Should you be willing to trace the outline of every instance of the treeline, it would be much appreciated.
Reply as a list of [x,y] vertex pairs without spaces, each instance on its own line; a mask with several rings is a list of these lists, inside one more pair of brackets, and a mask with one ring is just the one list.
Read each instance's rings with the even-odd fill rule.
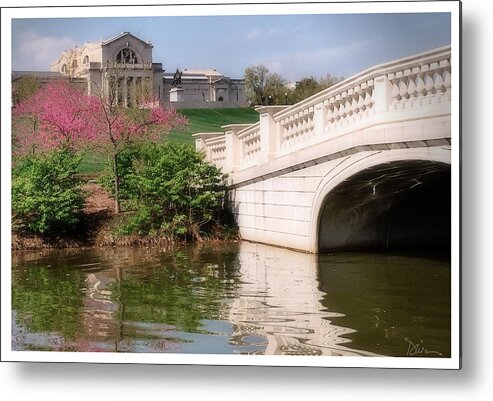
[[263,65],[249,67],[245,70],[244,77],[248,99],[251,105],[284,105],[293,104],[305,99],[343,80],[343,77],[336,77],[328,74],[324,77],[318,78],[312,77],[305,77],[295,83],[294,87],[287,82],[283,77],[276,73],[272,73]]

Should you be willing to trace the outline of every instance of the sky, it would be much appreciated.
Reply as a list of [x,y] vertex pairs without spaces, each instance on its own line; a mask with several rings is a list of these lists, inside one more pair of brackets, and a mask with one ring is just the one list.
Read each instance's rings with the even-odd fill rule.
[[312,76],[316,78],[330,75],[348,77],[375,65],[438,47],[450,44],[451,36],[450,13],[402,13],[398,14],[324,14],[308,15],[164,17],[128,17],[16,19],[12,20],[12,70],[50,70],[50,64],[65,50],[85,43],[107,39],[127,30],[145,41],[150,40],[153,45],[153,61],[162,63],[165,71],[174,72],[177,68],[199,69],[214,68],[231,78],[241,78],[247,67],[261,64],[291,82]]

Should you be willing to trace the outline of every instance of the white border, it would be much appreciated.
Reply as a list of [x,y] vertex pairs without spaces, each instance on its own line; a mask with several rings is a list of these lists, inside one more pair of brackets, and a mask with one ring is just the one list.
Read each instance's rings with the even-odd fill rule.
[[[273,4],[168,6],[143,7],[139,6],[34,8],[2,9],[1,20],[1,89],[1,150],[1,263],[1,361],[74,362],[176,364],[283,366],[368,367],[458,369],[460,365],[460,309],[459,287],[460,273],[460,236],[459,201],[460,197],[459,178],[460,165],[459,150],[459,94],[460,60],[459,2],[453,1],[397,3],[392,2],[372,3]],[[265,15],[281,14],[404,13],[409,12],[451,12],[452,84],[452,193],[452,211],[451,316],[451,358],[410,358],[324,357],[223,355],[195,354],[132,354],[11,351],[11,227],[10,223],[11,201],[10,187],[11,183],[11,148],[10,133],[11,55],[11,19],[18,18],[112,17],[161,15],[172,16],[240,15],[247,14]]]

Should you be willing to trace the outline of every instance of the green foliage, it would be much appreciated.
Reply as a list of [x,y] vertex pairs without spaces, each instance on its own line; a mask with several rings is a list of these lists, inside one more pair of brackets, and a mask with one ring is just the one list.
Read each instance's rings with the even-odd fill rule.
[[187,249],[175,251],[173,255],[167,254],[161,261],[160,267],[153,269],[144,280],[142,271],[139,275],[125,274],[121,283],[110,283],[111,297],[125,305],[125,318],[130,321],[174,325],[179,330],[194,333],[202,332],[203,321],[220,319],[225,310],[223,301],[227,293],[234,287],[238,277],[236,253],[232,253],[222,250],[212,255],[202,251],[199,259],[194,260]]
[[295,88],[288,93],[289,102],[294,104],[303,100],[329,87],[330,87],[343,80],[343,77],[338,78],[332,76],[329,74],[317,80],[317,79],[313,77],[306,77],[296,82]]
[[84,199],[81,187],[81,181],[75,176],[80,162],[80,157],[68,150],[59,150],[48,153],[22,157],[15,161],[12,173],[12,200],[13,222],[14,229],[25,229],[35,233],[46,234],[70,231],[78,221],[78,213],[84,204]]
[[256,105],[260,105],[264,104],[266,96],[265,95],[265,91],[266,81],[269,74],[269,70],[263,65],[260,65],[247,68],[244,73],[244,77],[245,83],[248,99],[252,104]]
[[305,77],[295,83],[295,87],[289,86],[284,78],[275,73],[270,73],[268,69],[263,65],[249,67],[245,70],[244,77],[248,99],[253,105],[281,105],[294,104],[303,100],[335,84],[343,79],[342,77],[338,78],[328,74],[324,77],[317,79],[313,77]]
[[294,90],[291,95],[292,103],[296,103],[313,95],[319,92],[323,89],[317,80],[313,76],[308,78],[304,78],[297,82]]
[[81,329],[80,312],[82,305],[82,298],[84,294],[81,290],[84,286],[84,275],[78,269],[74,269],[67,261],[62,259],[63,266],[59,268],[52,268],[43,265],[29,268],[17,268],[13,270],[12,275],[13,286],[12,291],[12,310],[16,311],[18,323],[29,328],[30,332],[41,333],[56,333],[68,338],[76,338]]
[[[211,227],[218,223],[223,210],[222,205],[225,193],[225,177],[217,167],[203,161],[203,156],[187,145],[167,142],[160,144],[147,144],[140,147],[127,148],[121,153],[119,161],[121,169],[120,191],[125,207],[129,212],[120,227],[121,233],[125,235],[132,234],[144,235],[149,234],[188,240],[201,240]],[[102,181],[106,188],[110,189],[113,185],[107,175]]]
[[286,81],[279,75],[275,73],[270,73],[266,67],[262,65],[248,67],[245,71],[244,76],[248,99],[253,105],[262,105],[281,104],[284,99],[284,94],[286,90]]

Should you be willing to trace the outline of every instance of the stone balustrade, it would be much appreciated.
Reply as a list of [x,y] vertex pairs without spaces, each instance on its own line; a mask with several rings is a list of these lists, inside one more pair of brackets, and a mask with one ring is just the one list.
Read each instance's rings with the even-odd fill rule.
[[256,123],[238,133],[238,138],[240,145],[240,165],[246,168],[249,164],[254,163],[257,156],[261,149],[260,124]]
[[[263,106],[255,108],[260,114],[259,122],[251,125],[240,124],[224,126],[224,133],[200,133],[195,135],[197,148],[205,151],[207,160],[216,164],[232,177],[234,183],[259,174],[259,166],[271,165],[276,169],[289,168],[294,160],[309,159],[309,155],[301,154],[289,160],[285,158],[307,148],[323,148],[326,153],[339,152],[346,148],[399,141],[403,137],[391,136],[370,138],[365,134],[358,138],[349,134],[372,127],[450,114],[451,80],[450,47],[444,47],[373,67],[316,94],[292,106]],[[417,133],[415,138],[410,136],[411,141],[423,140],[422,133]],[[264,168],[261,174],[268,174],[270,169]],[[251,170],[253,174],[244,173]],[[283,156],[286,161],[281,163]]]
[[405,68],[388,74],[387,77],[392,85],[392,96],[391,109],[396,110],[404,108],[420,106],[428,104],[439,103],[445,101],[450,101],[451,89],[451,74],[450,57],[446,57],[442,59],[409,68]]

